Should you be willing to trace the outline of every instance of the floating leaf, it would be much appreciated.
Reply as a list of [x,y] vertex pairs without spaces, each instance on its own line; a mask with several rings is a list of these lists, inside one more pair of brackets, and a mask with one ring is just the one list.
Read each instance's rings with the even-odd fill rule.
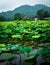
[[32,36],[32,38],[39,38],[41,36],[39,35],[36,35]]

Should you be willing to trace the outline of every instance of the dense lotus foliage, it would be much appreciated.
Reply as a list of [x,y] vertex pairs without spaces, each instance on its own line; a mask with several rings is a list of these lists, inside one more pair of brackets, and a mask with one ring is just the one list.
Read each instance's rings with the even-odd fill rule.
[[28,45],[33,45],[37,46],[37,42],[39,45],[41,43],[50,42],[50,20],[44,21],[46,20],[40,20],[42,21],[39,20],[37,21],[18,21],[4,22],[0,22],[0,43],[4,43],[8,44],[12,43],[12,44],[16,43],[14,44]]
[[29,53],[33,50],[35,50],[31,47],[26,47],[14,44],[4,45],[6,44],[0,44],[0,52],[1,54],[5,53],[9,53],[7,52],[14,54],[20,54]]
[[[19,52],[17,53],[18,55],[20,51],[21,54],[22,52],[22,54],[31,52],[34,48],[40,48],[38,47],[42,48],[42,47],[44,48],[37,53],[41,55],[42,55],[43,58],[45,58],[45,61],[47,57],[48,61],[50,61],[50,20],[38,20],[36,21],[17,21],[5,22],[7,21],[3,22],[0,22],[0,54],[3,53],[11,53],[9,52],[14,53]],[[18,45],[20,46],[15,46]],[[48,44],[49,42],[49,46]],[[45,47],[46,46],[48,47]]]

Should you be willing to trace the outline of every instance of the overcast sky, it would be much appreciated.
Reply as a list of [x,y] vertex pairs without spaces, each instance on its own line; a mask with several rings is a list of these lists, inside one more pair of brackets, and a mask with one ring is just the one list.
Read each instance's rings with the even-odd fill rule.
[[34,6],[36,4],[44,4],[50,7],[50,0],[0,0],[0,12],[11,10],[12,10],[22,5],[33,5]]

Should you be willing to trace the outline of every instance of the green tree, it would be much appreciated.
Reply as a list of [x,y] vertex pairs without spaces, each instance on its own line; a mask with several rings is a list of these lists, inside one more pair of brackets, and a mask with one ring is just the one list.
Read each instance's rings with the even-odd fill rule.
[[49,18],[50,16],[50,10],[49,12]]
[[5,21],[7,19],[3,16],[0,16],[0,21]]
[[41,18],[42,19],[49,16],[49,15],[48,11],[42,9],[37,11],[37,16]]
[[22,15],[20,13],[16,13],[14,16],[14,20],[21,20],[22,19]]

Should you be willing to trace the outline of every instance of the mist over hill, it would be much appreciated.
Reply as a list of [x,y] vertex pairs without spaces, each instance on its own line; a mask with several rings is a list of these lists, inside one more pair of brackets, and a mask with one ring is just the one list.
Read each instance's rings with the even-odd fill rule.
[[0,17],[1,15],[10,20],[12,20],[14,17],[15,13],[20,13],[24,16],[30,16],[30,17],[34,16],[32,17],[36,16],[38,10],[43,9],[49,11],[50,11],[50,7],[49,7],[45,5],[39,4],[37,4],[33,6],[27,5],[23,5],[11,11],[4,12],[0,13]]

